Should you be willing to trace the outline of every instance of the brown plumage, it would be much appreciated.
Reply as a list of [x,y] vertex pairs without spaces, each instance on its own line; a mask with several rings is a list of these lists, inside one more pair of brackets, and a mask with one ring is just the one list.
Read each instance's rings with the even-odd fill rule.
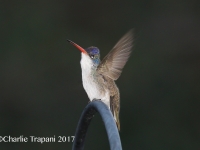
[[113,48],[104,58],[97,68],[97,73],[103,76],[106,83],[105,83],[108,88],[110,92],[110,108],[116,122],[117,128],[118,126],[118,130],[120,130],[119,111],[120,111],[120,95],[119,90],[114,81],[115,80],[117,80],[121,74],[123,68],[127,61],[130,56],[131,52],[131,48],[133,47],[133,30],[131,30],[123,36],[117,43]]
[[115,80],[117,80],[121,74],[122,70],[128,59],[130,57],[131,49],[133,45],[133,30],[131,30],[123,36],[117,43],[113,48],[104,58],[100,63],[100,55],[99,50],[97,47],[93,47],[93,46],[86,49],[84,49],[75,43],[69,40],[67,40],[82,52],[81,55],[82,56],[81,61],[82,74],[83,86],[90,100],[91,101],[95,99],[99,99],[107,105],[110,109],[116,122],[116,124],[119,131],[120,129],[119,113],[120,109],[120,95],[119,90],[115,83]]

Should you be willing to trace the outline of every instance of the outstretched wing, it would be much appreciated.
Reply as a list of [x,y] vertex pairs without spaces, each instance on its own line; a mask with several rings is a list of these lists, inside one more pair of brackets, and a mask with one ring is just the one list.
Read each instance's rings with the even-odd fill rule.
[[132,46],[133,46],[133,30],[131,30],[123,36],[117,43],[113,48],[104,58],[100,64],[97,69],[98,73],[102,74],[103,75],[107,76],[112,79],[115,80],[117,80],[121,74],[122,70],[128,59],[130,55]]

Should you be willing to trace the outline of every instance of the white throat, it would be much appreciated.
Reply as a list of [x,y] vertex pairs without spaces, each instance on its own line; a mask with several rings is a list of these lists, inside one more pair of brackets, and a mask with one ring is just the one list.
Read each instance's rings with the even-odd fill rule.
[[105,89],[105,91],[102,91],[101,87],[97,84],[94,72],[93,63],[91,59],[88,54],[81,53],[81,55],[82,57],[80,62],[82,70],[82,78],[83,86],[91,102],[94,99],[101,99],[110,109],[110,101],[109,90]]
[[83,72],[87,74],[90,74],[93,66],[93,63],[90,57],[89,56],[89,55],[82,53],[81,54],[82,57],[80,62],[82,70],[82,74],[83,76]]

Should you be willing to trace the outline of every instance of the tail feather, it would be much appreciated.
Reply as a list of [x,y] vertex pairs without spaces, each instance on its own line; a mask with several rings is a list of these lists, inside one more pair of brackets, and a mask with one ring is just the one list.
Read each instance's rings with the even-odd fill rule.
[[116,121],[116,125],[118,129],[118,131],[120,131],[120,127],[119,112],[119,105],[117,101],[116,100],[117,97],[115,96],[111,96],[110,99],[110,105],[111,103],[110,108],[112,113],[115,121]]
[[116,124],[117,126],[119,132],[120,130],[120,123],[119,116],[115,114],[116,116],[115,115],[116,120]]
[[117,113],[114,109],[113,114],[114,120],[116,121],[116,125],[118,129],[119,132],[120,130],[120,126],[119,113]]

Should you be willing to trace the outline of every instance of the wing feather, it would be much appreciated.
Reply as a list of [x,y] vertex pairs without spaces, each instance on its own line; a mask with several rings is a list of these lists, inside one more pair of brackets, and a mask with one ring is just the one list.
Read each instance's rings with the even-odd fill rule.
[[127,61],[130,56],[131,52],[131,48],[133,47],[133,30],[131,30],[125,34],[117,43],[113,48],[104,58],[98,67],[97,70],[100,74],[107,76],[112,79],[115,80],[117,80],[121,74],[123,68]]

